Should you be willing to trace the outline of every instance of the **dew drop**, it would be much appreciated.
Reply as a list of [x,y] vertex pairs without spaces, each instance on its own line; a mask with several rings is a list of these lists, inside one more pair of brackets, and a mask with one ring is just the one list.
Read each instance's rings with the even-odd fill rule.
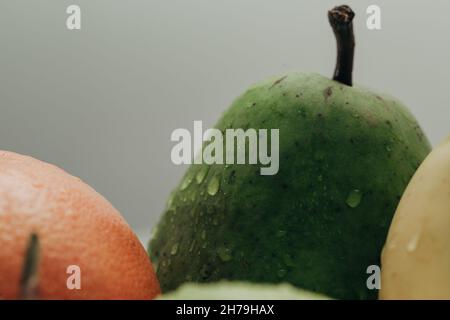
[[355,190],[350,191],[346,200],[347,205],[352,208],[355,208],[359,206],[361,202],[362,198],[362,192],[359,190],[357,189],[353,189]]
[[409,241],[406,247],[407,252],[414,252],[417,248],[418,243],[419,243],[420,238],[420,234],[418,233]]
[[232,259],[231,250],[228,248],[224,247],[220,247],[217,249],[217,253],[221,261],[226,262],[230,261]]
[[188,173],[183,180],[181,186],[180,185],[180,190],[184,190],[188,188],[192,182],[193,178],[193,175],[190,173]]
[[210,167],[208,166],[202,166],[200,170],[197,173],[195,179],[196,177],[196,180],[197,184],[201,184],[204,180],[207,175],[208,172]]
[[207,189],[208,194],[212,196],[215,196],[219,190],[220,188],[220,181],[218,177],[216,176],[214,176],[209,183]]
[[177,243],[175,243],[171,248],[171,252],[170,250],[171,255],[176,255],[178,251],[179,244]]

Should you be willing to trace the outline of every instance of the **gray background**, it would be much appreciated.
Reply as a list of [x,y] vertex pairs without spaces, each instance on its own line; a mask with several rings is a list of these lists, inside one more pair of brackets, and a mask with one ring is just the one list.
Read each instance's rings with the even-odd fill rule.
[[[145,242],[151,228],[157,221],[169,192],[176,184],[186,168],[173,165],[170,160],[170,134],[176,128],[192,128],[194,120],[204,120],[204,127],[212,126],[229,103],[250,84],[271,75],[291,71],[317,72],[331,76],[335,58],[335,42],[326,18],[326,10],[340,3],[336,1],[298,0],[141,0],[38,1],[0,0],[0,148],[30,155],[62,167],[90,184],[113,203]],[[356,83],[396,96],[409,106],[434,144],[449,134],[450,104],[450,18],[450,0],[419,1],[405,0],[365,1],[346,1],[357,13],[355,24],[357,42],[354,78]],[[70,31],[65,28],[66,6],[77,3],[82,8],[82,31]],[[372,3],[382,7],[382,31],[368,31],[365,24],[366,9]]]

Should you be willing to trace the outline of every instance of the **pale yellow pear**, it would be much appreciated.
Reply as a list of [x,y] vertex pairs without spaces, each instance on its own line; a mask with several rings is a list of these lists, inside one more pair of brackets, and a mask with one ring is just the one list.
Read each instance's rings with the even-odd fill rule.
[[416,172],[404,193],[391,225],[382,255],[382,277],[380,299],[450,299],[450,136],[442,144],[432,151]]

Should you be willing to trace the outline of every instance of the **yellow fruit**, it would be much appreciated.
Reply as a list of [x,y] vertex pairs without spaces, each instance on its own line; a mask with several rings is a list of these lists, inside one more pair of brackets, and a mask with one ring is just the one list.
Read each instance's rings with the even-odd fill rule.
[[382,277],[380,299],[450,299],[450,137],[428,156],[411,180],[402,198],[394,217],[382,255]]

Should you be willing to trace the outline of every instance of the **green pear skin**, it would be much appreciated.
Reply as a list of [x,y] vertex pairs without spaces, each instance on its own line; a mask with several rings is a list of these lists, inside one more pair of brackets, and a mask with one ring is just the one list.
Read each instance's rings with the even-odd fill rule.
[[289,282],[295,286],[341,299],[376,299],[378,292],[367,288],[367,266],[380,264],[380,255],[390,223],[400,198],[409,180],[430,150],[430,144],[413,116],[397,99],[356,86],[348,86],[316,74],[291,73],[272,78],[253,85],[230,106],[215,127],[223,131],[228,128],[280,129],[279,156],[280,166],[277,175],[265,176],[260,174],[260,165],[191,165],[177,189],[171,195],[165,212],[155,230],[149,248],[163,292],[171,291],[185,282],[212,282],[223,279],[267,283]]

